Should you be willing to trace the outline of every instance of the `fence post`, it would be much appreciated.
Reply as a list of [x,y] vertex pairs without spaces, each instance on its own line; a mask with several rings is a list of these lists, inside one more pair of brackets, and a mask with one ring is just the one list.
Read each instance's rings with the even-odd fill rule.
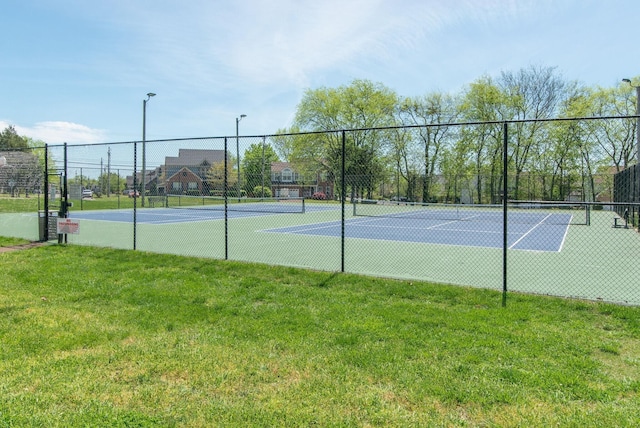
[[[68,183],[67,179],[68,175],[68,152],[67,143],[65,142],[63,146],[64,147],[63,168],[64,179],[62,185],[63,197],[61,197],[61,207],[59,217],[64,218],[68,217],[69,202],[68,197]],[[58,243],[67,243],[67,235],[58,234]]]
[[49,211],[49,181],[48,176],[49,172],[48,159],[48,144],[45,144],[44,151],[44,215],[46,220],[44,223],[44,233],[41,237],[45,241],[47,241],[49,236],[49,223],[48,219]]
[[346,133],[344,129],[342,132],[342,145],[341,180],[341,208],[342,212],[341,217],[341,272],[345,273],[345,211],[346,193],[345,176],[345,172],[346,142]]
[[224,234],[225,260],[228,260],[228,141],[226,136],[224,139],[224,178],[223,182],[224,208]]
[[133,177],[133,250],[136,250],[136,243],[137,239],[136,235],[137,229],[137,142],[134,142]]
[[508,236],[507,234],[508,230],[507,216],[508,210],[508,136],[508,123],[504,121],[503,126],[503,276],[502,306],[506,308],[507,290],[507,258]]

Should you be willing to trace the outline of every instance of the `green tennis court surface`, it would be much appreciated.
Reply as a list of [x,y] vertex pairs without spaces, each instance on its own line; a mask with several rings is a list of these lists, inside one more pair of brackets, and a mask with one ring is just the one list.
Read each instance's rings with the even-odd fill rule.
[[[383,237],[378,229],[386,229],[390,224],[394,234],[400,229],[387,220],[354,215],[350,205],[345,209],[344,260],[343,255],[340,205],[307,203],[304,213],[233,213],[225,227],[224,216],[192,218],[188,221],[142,221],[137,224],[136,238],[137,250],[212,258],[239,260],[340,272],[343,262],[345,271],[385,277],[422,280],[495,289],[502,289],[503,253],[501,246],[459,244]],[[640,274],[640,266],[635,261],[640,250],[640,236],[633,229],[613,228],[615,214],[609,211],[591,211],[590,226],[557,221],[558,230],[537,235],[542,239],[562,237],[562,242],[555,250],[552,245],[542,250],[514,249],[507,251],[507,280],[508,290],[640,304],[640,292],[636,280]],[[131,249],[133,245],[133,229],[130,213],[123,211],[117,214],[128,216],[126,221],[114,220],[115,211],[95,211],[92,219],[79,217],[81,212],[71,213],[80,221],[80,234],[67,236],[69,243]],[[492,229],[483,231],[485,237],[493,234],[502,240],[501,223],[485,221],[479,226],[485,228],[492,223]],[[450,241],[466,237],[470,233],[443,229],[438,234]],[[0,225],[5,228],[24,223],[24,213],[18,222],[7,214],[0,216]],[[532,224],[510,223],[508,231],[516,236],[525,233],[517,228],[532,229]],[[427,229],[430,220],[410,220],[413,225],[407,235],[415,235],[420,224]],[[163,214],[165,208],[138,209],[138,216]],[[363,223],[370,220],[377,226],[366,235],[357,236]],[[468,220],[449,223],[455,227],[478,227]],[[37,234],[36,216],[30,214],[32,221],[30,234]],[[310,233],[310,230],[333,227],[332,233]],[[180,210],[192,215],[199,210]],[[103,220],[96,216],[108,214]]]

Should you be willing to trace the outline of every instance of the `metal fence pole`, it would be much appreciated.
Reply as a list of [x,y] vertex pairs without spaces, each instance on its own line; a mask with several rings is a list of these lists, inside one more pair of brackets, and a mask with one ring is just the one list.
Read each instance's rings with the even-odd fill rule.
[[137,239],[136,235],[137,227],[137,142],[134,142],[134,153],[133,158],[134,156],[133,181],[133,250],[136,250],[136,243]]
[[49,181],[48,176],[49,172],[48,159],[48,144],[45,144],[44,151],[44,215],[45,219],[44,224],[44,234],[40,237],[43,241],[47,241],[49,236],[49,222],[48,218],[49,214]]
[[[64,196],[61,202],[62,205],[59,217],[66,218],[68,217],[69,200],[68,199],[68,179],[67,181],[68,173],[68,151],[67,144],[65,141],[64,146],[64,172],[63,188]],[[61,243],[63,242],[63,235],[59,233],[58,238],[58,242]],[[64,243],[67,243],[67,236],[65,233],[64,238]]]
[[342,134],[342,145],[341,180],[341,212],[342,210],[341,219],[341,272],[345,272],[345,204],[346,200],[345,169],[346,161],[345,163],[346,151],[346,133],[343,129]]
[[507,235],[508,229],[507,215],[508,211],[508,136],[508,126],[507,122],[504,122],[503,127],[503,276],[502,306],[506,308],[507,288],[507,259],[508,237]]
[[224,234],[225,260],[228,260],[228,141],[226,136],[224,139],[224,178],[223,182],[224,192],[223,190],[224,198]]

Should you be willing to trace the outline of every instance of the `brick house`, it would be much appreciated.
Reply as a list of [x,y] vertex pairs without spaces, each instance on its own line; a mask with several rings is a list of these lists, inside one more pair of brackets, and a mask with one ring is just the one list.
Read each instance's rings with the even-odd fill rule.
[[177,157],[165,157],[164,173],[165,181],[160,180],[159,188],[164,189],[164,193],[175,194],[196,193],[205,195],[209,193],[207,178],[207,174],[213,164],[224,162],[225,154],[224,150],[182,149],[179,149],[179,153]]
[[273,162],[271,165],[271,188],[273,196],[294,197],[310,197],[317,192],[321,192],[325,194],[328,199],[332,199],[334,195],[334,183],[328,180],[327,174],[323,172],[318,172],[311,175],[305,175],[297,172],[291,163],[287,162]]
[[206,189],[204,185],[205,181],[197,174],[192,171],[187,167],[183,167],[168,178],[165,185],[167,193],[179,195],[191,193],[200,195],[204,193]]

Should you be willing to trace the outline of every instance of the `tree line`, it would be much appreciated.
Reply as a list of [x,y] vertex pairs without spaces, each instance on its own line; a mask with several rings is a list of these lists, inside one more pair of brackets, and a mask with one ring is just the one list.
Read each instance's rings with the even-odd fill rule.
[[[629,166],[636,157],[635,131],[636,119],[614,119],[635,114],[635,93],[630,85],[623,82],[612,88],[590,87],[565,79],[555,68],[530,66],[514,72],[504,71],[498,77],[482,76],[468,85],[458,94],[434,92],[422,96],[402,97],[382,84],[364,80],[355,80],[345,87],[308,89],[297,107],[292,127],[278,131],[272,142],[279,156],[293,163],[297,169],[307,172],[326,171],[339,183],[342,165],[342,133],[329,131],[345,130],[345,183],[352,196],[372,198],[403,194],[413,200],[454,199],[465,193],[476,203],[497,203],[502,196],[504,122],[509,122],[507,153],[510,197],[516,199],[565,200],[573,193],[585,200],[595,200],[605,184],[598,176],[608,176]],[[609,118],[600,120],[576,120],[596,117]],[[553,122],[554,118],[577,118]]]
[[31,138],[20,136],[13,126],[7,126],[0,134],[0,193],[8,193],[13,197],[20,196],[22,191],[27,198],[30,193],[39,190],[42,185],[42,172],[44,169],[44,151],[42,147],[44,143],[32,140]]

